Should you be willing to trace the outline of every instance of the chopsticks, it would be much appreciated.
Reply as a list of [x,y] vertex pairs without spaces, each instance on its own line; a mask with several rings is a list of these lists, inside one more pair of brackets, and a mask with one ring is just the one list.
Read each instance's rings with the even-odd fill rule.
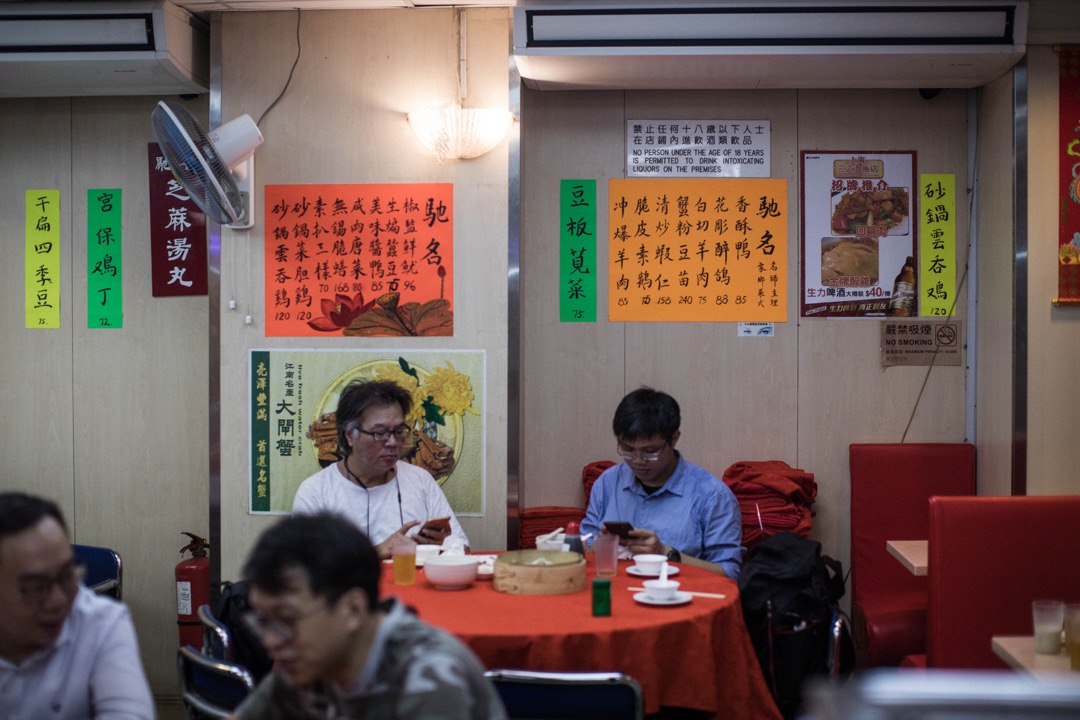
[[[679,592],[684,592],[690,596],[719,599],[726,599],[726,595],[722,594],[701,592],[683,591]],[[646,588],[636,587],[631,587],[627,590],[635,592],[644,592]]]

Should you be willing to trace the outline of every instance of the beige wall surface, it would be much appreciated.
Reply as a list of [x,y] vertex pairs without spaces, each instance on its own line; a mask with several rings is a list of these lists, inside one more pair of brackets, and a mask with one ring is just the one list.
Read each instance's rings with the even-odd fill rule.
[[1013,152],[1004,150],[1013,146],[1013,75],[1009,74],[979,90],[977,142],[978,172],[976,255],[971,281],[978,284],[977,318],[975,401],[977,412],[976,438],[977,454],[977,492],[983,495],[1010,495],[1012,490],[1013,422],[1013,374],[1014,200]]
[[[0,489],[21,489],[51,498],[60,503],[75,542],[113,548],[122,555],[124,567],[123,597],[132,610],[148,675],[155,695],[176,694],[176,605],[173,572],[186,531],[207,535],[208,402],[207,297],[152,298],[150,273],[147,144],[154,140],[149,116],[158,98],[68,98],[0,101],[0,167],[20,169],[0,176],[0,215],[4,220],[0,257],[0,293],[9,312],[0,319],[0,368],[5,378],[0,399],[8,419],[0,436],[0,457],[4,458]],[[61,328],[46,330],[24,328],[24,200],[26,189],[61,190]],[[87,189],[120,188],[122,192],[123,328],[87,329]],[[206,98],[194,103],[194,112],[206,119]]]
[[[406,113],[432,103],[458,100],[458,21],[454,10],[417,11],[305,12],[300,15],[301,55],[291,82],[276,106],[265,112],[285,84],[296,55],[297,13],[233,13],[222,15],[222,120],[247,112],[258,122],[266,141],[255,154],[258,195],[266,184],[451,182],[454,186],[455,335],[450,338],[266,338],[263,329],[263,257],[265,240],[261,215],[251,231],[223,230],[221,266],[222,578],[235,579],[257,534],[275,520],[273,516],[249,515],[248,406],[249,353],[253,349],[480,350],[485,353],[486,381],[484,392],[486,510],[484,516],[460,518],[475,549],[505,548],[507,328],[507,223],[508,143],[477,159],[440,163],[418,143],[406,121]],[[509,12],[505,9],[467,11],[467,107],[508,108]],[[229,300],[236,300],[238,310],[228,310]]]

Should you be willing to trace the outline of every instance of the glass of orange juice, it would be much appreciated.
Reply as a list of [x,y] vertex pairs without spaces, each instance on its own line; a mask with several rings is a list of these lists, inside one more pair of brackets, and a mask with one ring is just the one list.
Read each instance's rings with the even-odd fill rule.
[[394,541],[391,546],[394,581],[395,585],[411,585],[415,584],[416,566],[416,542],[406,537]]

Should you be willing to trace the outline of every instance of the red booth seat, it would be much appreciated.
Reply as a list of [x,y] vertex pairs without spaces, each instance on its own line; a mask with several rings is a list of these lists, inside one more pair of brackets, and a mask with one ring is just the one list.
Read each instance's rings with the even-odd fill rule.
[[1080,603],[1080,496],[1044,496],[1036,497],[934,497],[929,504],[927,651],[925,658],[905,658],[904,665],[968,669],[1002,668],[1006,665],[993,652],[990,639],[996,635],[1032,635],[1031,601],[1042,597]]
[[933,443],[906,444],[854,444],[850,445],[851,587],[853,631],[861,667],[898,665],[905,656],[925,652],[927,601],[927,578],[913,575],[888,553],[886,543],[890,540],[924,540],[929,534],[928,501],[932,495],[973,495],[975,487],[975,449],[971,444]]

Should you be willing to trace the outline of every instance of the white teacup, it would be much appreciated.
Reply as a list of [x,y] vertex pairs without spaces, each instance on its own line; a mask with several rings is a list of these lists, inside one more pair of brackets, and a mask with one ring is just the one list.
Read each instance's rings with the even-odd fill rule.
[[646,595],[651,599],[657,601],[669,601],[674,599],[680,584],[678,581],[668,580],[650,579],[643,582],[646,591]]
[[665,555],[655,554],[638,554],[633,556],[635,563],[636,569],[643,574],[652,574],[659,575],[663,562],[667,559]]

